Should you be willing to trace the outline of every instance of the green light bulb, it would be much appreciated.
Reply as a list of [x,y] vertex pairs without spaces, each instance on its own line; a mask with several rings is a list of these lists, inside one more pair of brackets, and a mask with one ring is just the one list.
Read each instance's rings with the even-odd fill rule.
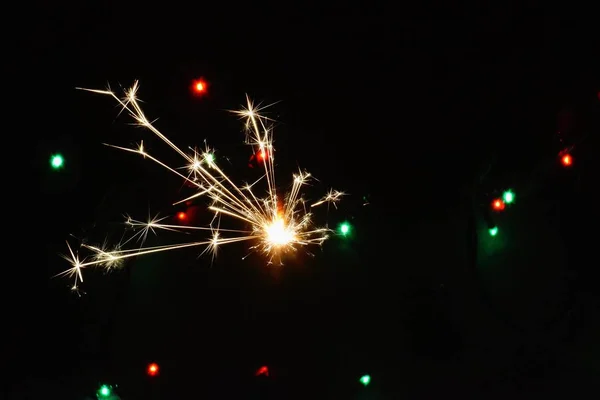
[[59,169],[63,167],[64,163],[64,159],[61,154],[56,154],[51,156],[50,163],[53,169]]
[[347,222],[343,222],[345,223],[340,224],[338,229],[339,233],[343,236],[346,236],[350,234],[351,230],[351,225]]
[[102,385],[99,390],[98,393],[100,397],[109,397],[111,393],[111,390],[109,386],[107,385]]
[[515,194],[510,190],[508,190],[503,193],[503,199],[506,204],[510,204],[510,203],[514,202]]
[[371,379],[370,375],[363,375],[359,380],[361,384],[363,384],[365,386],[369,385]]

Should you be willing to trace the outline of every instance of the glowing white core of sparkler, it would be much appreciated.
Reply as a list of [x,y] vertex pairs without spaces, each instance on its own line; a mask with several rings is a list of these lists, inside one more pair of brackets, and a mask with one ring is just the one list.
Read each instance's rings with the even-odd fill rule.
[[286,227],[284,220],[280,218],[276,218],[271,224],[267,226],[265,230],[267,234],[267,241],[271,244],[275,246],[284,246],[295,241],[296,239],[294,231],[288,227]]

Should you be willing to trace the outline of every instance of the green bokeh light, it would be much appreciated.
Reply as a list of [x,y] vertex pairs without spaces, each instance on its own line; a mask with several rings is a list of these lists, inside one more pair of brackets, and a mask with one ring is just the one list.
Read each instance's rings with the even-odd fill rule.
[[508,190],[504,192],[502,197],[504,202],[507,204],[510,204],[514,202],[515,196],[514,192],[510,191],[512,190]]
[[50,163],[53,169],[59,169],[63,167],[64,165],[64,159],[62,155],[58,154],[55,154],[51,156]]
[[352,228],[350,224],[348,222],[344,222],[340,224],[338,228],[339,233],[343,236],[348,236],[351,232]]
[[488,230],[490,235],[492,236],[496,236],[498,233],[498,227],[493,227]]
[[361,384],[363,384],[365,386],[369,385],[371,379],[370,375],[363,375],[359,380]]
[[109,397],[111,394],[111,388],[107,385],[103,385],[99,388],[98,392],[98,395],[101,397]]

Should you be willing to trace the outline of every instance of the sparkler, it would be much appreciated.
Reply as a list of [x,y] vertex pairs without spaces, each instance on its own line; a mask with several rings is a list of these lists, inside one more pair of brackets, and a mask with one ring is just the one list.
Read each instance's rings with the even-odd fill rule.
[[[67,241],[69,255],[63,256],[72,266],[56,276],[67,276],[74,279],[73,290],[83,281],[83,269],[97,267],[108,270],[120,267],[125,259],[155,253],[193,247],[205,247],[200,255],[210,252],[214,258],[221,245],[245,241],[251,242],[248,255],[256,251],[265,254],[268,264],[281,263],[284,255],[309,245],[322,245],[332,231],[326,227],[314,227],[312,220],[312,208],[326,204],[336,206],[345,193],[332,189],[316,202],[310,204],[301,196],[301,189],[310,179],[310,173],[300,171],[294,175],[290,191],[284,196],[280,196],[275,182],[275,173],[272,120],[261,114],[266,107],[257,106],[246,96],[246,107],[234,113],[245,121],[246,143],[250,145],[254,154],[260,154],[265,174],[252,184],[237,185],[218,165],[211,148],[206,145],[202,152],[196,149],[186,152],[175,145],[148,120],[140,106],[137,96],[139,85],[137,80],[133,86],[125,91],[123,99],[110,90],[78,89],[110,96],[118,102],[123,111],[127,111],[138,125],[147,129],[182,157],[187,174],[182,173],[147,152],[142,141],[137,148],[128,148],[106,144],[111,147],[140,155],[166,169],[196,189],[196,194],[175,203],[181,203],[203,196],[210,200],[209,210],[215,214],[209,226],[195,226],[164,223],[165,218],[153,217],[144,222],[127,217],[126,225],[133,229],[134,235],[109,250],[106,245],[99,247],[84,244],[80,247],[88,251],[88,256],[82,259]],[[154,233],[158,230],[182,231],[207,231],[211,233],[207,239],[153,247],[143,247],[143,243],[150,232]],[[245,229],[224,229],[220,227],[221,215],[240,222]],[[266,197],[258,197],[253,189],[259,182],[266,183]],[[134,240],[142,242],[142,248],[126,249],[127,244]]]

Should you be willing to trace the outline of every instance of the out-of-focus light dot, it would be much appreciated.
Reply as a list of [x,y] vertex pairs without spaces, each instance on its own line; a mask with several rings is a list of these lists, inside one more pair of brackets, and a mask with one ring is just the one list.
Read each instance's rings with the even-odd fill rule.
[[492,208],[496,211],[501,211],[505,209],[505,202],[500,199],[494,199],[492,203]]
[[347,222],[341,223],[338,229],[340,234],[344,236],[346,236],[350,234],[351,228],[350,224]]
[[154,376],[158,375],[159,371],[159,367],[158,364],[154,363],[152,363],[148,365],[147,370],[147,374],[150,376]]
[[207,91],[207,86],[208,88],[207,82],[202,79],[198,79],[193,82],[192,88],[193,92],[197,95],[204,95]]
[[111,390],[109,386],[107,385],[102,385],[99,390],[99,392],[98,392],[101,397],[106,397],[110,396],[111,392]]
[[187,217],[186,213],[184,212],[180,212],[177,214],[177,218],[182,221],[186,219]]
[[64,163],[64,159],[61,154],[56,154],[51,156],[50,163],[53,169],[59,169],[63,167]]
[[498,233],[498,227],[493,227],[488,230],[490,235],[492,236],[496,236]]
[[369,385],[371,379],[370,375],[363,375],[359,380],[361,384],[363,384],[365,386]]
[[562,164],[567,167],[572,165],[573,161],[572,157],[570,154],[566,154],[562,156],[561,161]]
[[508,190],[504,192],[503,197],[503,201],[507,204],[514,202],[515,195],[514,194],[511,190]]

